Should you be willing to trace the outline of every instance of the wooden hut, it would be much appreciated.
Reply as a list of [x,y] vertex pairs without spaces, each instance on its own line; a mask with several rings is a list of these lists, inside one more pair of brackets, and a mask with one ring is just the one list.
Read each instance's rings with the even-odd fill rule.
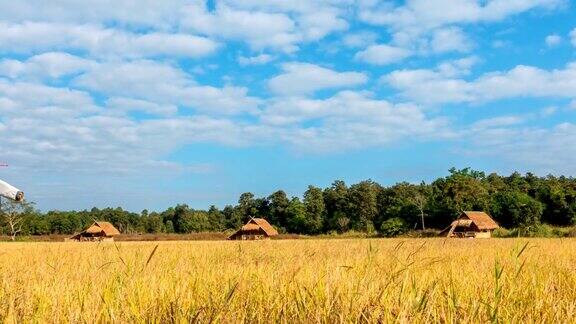
[[270,239],[270,237],[278,235],[277,230],[272,227],[265,219],[261,218],[252,218],[236,232],[229,237],[229,239],[234,240],[255,240]]
[[474,211],[463,211],[459,218],[452,222],[450,226],[449,226],[440,233],[440,236],[462,238],[490,238],[493,230],[499,227],[499,226],[489,215],[484,212]]
[[120,235],[120,233],[111,223],[102,221],[95,221],[93,224],[83,231],[73,236],[68,240],[77,241],[113,241],[115,236]]

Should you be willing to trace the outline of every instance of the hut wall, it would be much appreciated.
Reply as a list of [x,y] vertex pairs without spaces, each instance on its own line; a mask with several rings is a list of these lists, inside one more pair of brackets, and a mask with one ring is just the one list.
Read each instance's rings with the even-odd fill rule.
[[269,239],[269,236],[261,229],[257,231],[240,231],[234,234],[231,238],[231,239],[236,240],[256,240]]

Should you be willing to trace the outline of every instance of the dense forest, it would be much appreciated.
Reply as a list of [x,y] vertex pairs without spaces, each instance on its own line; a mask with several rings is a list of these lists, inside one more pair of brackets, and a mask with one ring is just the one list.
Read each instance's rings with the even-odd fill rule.
[[241,195],[236,205],[225,206],[222,210],[214,206],[206,210],[195,210],[184,203],[160,212],[151,212],[144,210],[140,213],[129,212],[119,208],[94,209],[81,211],[51,211],[44,213],[37,211],[32,204],[17,205],[4,201],[0,229],[5,235],[16,231],[18,235],[70,234],[80,231],[94,220],[105,220],[111,222],[123,233],[183,233],[213,231],[221,231],[238,228],[251,217],[263,217],[283,233],[316,234],[355,231],[390,236],[416,229],[443,229],[464,210],[480,210],[488,212],[502,227],[530,229],[546,224],[557,226],[567,226],[576,225],[576,179],[572,177],[538,177],[530,173],[523,175],[515,173],[509,176],[503,176],[466,169],[451,169],[448,176],[436,180],[431,183],[412,184],[404,182],[387,187],[370,180],[363,181],[349,186],[343,181],[337,180],[328,188],[309,186],[302,197],[289,197],[282,189],[264,197],[257,197],[248,192]]

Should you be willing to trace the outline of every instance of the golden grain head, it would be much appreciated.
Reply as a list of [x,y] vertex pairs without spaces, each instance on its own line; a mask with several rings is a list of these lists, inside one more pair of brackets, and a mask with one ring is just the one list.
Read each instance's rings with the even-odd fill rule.
[[143,322],[304,322],[404,322],[408,323],[441,322],[576,322],[576,240],[546,239],[450,240],[440,239],[418,240],[354,240],[317,240],[249,242],[75,243],[0,243],[0,319],[7,322]]

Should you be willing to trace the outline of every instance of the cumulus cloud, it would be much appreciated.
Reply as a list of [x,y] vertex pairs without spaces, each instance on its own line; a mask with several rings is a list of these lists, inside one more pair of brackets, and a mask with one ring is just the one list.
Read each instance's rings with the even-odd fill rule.
[[441,103],[458,103],[462,102],[477,103],[508,98],[527,97],[551,97],[572,98],[576,97],[576,63],[569,63],[564,69],[546,70],[530,66],[519,65],[508,71],[487,73],[472,81],[449,77],[434,70],[421,69],[417,70],[401,70],[395,71],[383,77],[382,81],[399,90],[404,97],[421,102],[440,104]]
[[184,11],[184,17],[181,24],[184,28],[201,34],[224,39],[244,41],[250,45],[253,50],[270,49],[290,53],[297,51],[299,43],[317,40],[322,38],[332,32],[347,29],[349,24],[343,19],[339,17],[340,12],[336,7],[326,6],[313,6],[318,10],[312,11],[312,7],[305,6],[300,8],[283,5],[271,6],[264,2],[248,3],[231,1],[217,4],[214,11],[209,11],[205,3],[198,2],[188,5]]
[[166,29],[178,23],[176,12],[186,4],[189,0],[171,0],[167,1],[145,0],[134,1],[118,0],[86,0],[82,1],[66,0],[51,1],[35,0],[22,0],[18,1],[0,1],[0,20],[18,23],[28,21],[65,22],[70,23],[83,24],[87,22],[97,24],[114,24],[135,27],[152,27]]
[[403,48],[391,46],[389,45],[381,44],[379,45],[372,45],[364,50],[359,52],[355,55],[355,59],[369,63],[377,65],[385,65],[399,62],[412,55],[411,51]]
[[138,99],[117,97],[113,97],[106,100],[106,107],[112,111],[129,112],[135,111],[144,112],[150,114],[162,116],[171,116],[175,115],[178,111],[178,107],[175,105],[165,104],[161,104]]
[[500,21],[510,16],[538,8],[553,8],[562,4],[562,0],[523,0],[519,1],[497,0],[482,1],[478,0],[437,0],[433,1],[427,0],[415,0],[399,6],[392,6],[388,3],[381,3],[374,1],[365,1],[359,15],[362,20],[372,24],[390,26],[395,29],[427,29],[440,27],[453,24]]
[[96,25],[81,25],[60,23],[28,22],[15,24],[0,22],[0,52],[27,53],[36,53],[48,51],[54,51],[71,50],[84,52],[92,56],[101,57],[115,56],[132,58],[165,56],[188,57],[196,58],[205,56],[214,52],[219,47],[217,43],[204,37],[186,34],[174,34],[158,32],[153,32],[145,34],[138,34],[117,29],[107,28]]
[[412,0],[396,6],[392,2],[370,1],[362,1],[359,5],[359,17],[362,21],[374,25],[387,27],[392,35],[392,44],[404,48],[419,52],[444,53],[450,51],[464,52],[469,51],[473,44],[469,36],[465,34],[459,26],[475,23],[501,21],[508,17],[532,10],[539,9],[550,9],[555,8],[562,4],[564,0],[523,0],[519,1],[493,0],[486,1],[480,0]]
[[123,97],[144,100],[157,103],[180,106],[213,115],[227,114],[231,115],[257,111],[259,99],[248,96],[247,89],[242,87],[226,86],[221,88],[197,84],[190,76],[174,66],[153,61],[144,60],[138,61],[115,63],[103,63],[74,79],[72,83],[79,88],[113,97]]
[[546,35],[545,42],[548,47],[554,47],[558,45],[562,42],[562,37],[556,34],[552,34],[547,36]]
[[442,62],[438,65],[437,70],[440,74],[446,77],[462,76],[467,75],[471,72],[472,67],[479,63],[480,59],[476,56],[471,56],[453,60],[451,60]]
[[379,36],[375,32],[362,31],[363,32],[350,33],[345,35],[342,40],[344,45],[351,48],[361,48],[366,47],[375,43]]
[[[182,145],[203,142],[219,143],[223,145],[243,145],[252,141],[255,136],[262,136],[263,131],[256,129],[252,126],[222,118],[217,118],[200,115],[192,116],[178,116],[173,114],[175,107],[159,105],[145,101],[123,98],[112,98],[106,101],[107,107],[99,107],[87,92],[58,88],[32,83],[0,81],[0,109],[2,113],[2,119],[0,123],[0,135],[3,139],[3,158],[9,159],[15,164],[35,169],[46,169],[55,172],[93,173],[140,172],[151,166],[176,167],[178,165],[164,160],[166,155]],[[137,120],[124,115],[110,114],[110,110],[116,109],[144,111],[148,113],[164,115],[164,118],[156,118]]]
[[[299,150],[309,152],[331,152],[380,145],[385,145],[401,139],[408,140],[417,140],[447,138],[452,136],[446,119],[440,118],[430,118],[417,106],[409,104],[393,104],[387,101],[372,98],[369,93],[349,91],[344,91],[326,99],[317,99],[295,98],[278,100],[269,105],[261,116],[262,123],[284,127],[281,137]],[[298,125],[311,120],[321,121],[320,126],[303,127]]]
[[[499,123],[482,125],[471,130],[466,136],[466,148],[462,150],[467,155],[476,157],[481,156],[496,157],[514,165],[515,170],[521,169],[542,174],[547,174],[560,172],[571,174],[576,172],[575,162],[576,148],[573,144],[576,139],[576,124],[567,122],[558,124],[550,128],[532,127],[516,123],[512,119],[509,123]],[[516,124],[516,127],[508,127]],[[472,144],[473,150],[469,149]]]
[[430,41],[431,50],[436,53],[442,53],[454,51],[457,52],[467,52],[471,49],[472,45],[470,41],[461,29],[452,27],[453,28],[445,28],[436,30],[433,34],[431,42]]
[[248,57],[240,56],[238,59],[239,64],[242,66],[257,65],[261,65],[266,64],[274,60],[275,58],[274,56],[267,54],[260,54],[260,55]]
[[11,78],[37,79],[48,78],[56,79],[64,76],[83,72],[94,66],[95,62],[66,53],[54,52],[49,52],[37,55],[22,61],[11,59],[5,59],[0,61],[0,76]]
[[366,83],[368,79],[366,74],[358,72],[339,72],[313,64],[305,63],[287,63],[282,65],[283,73],[269,80],[268,85],[272,92],[281,95],[304,95],[311,94],[319,90],[339,88],[354,87]]

